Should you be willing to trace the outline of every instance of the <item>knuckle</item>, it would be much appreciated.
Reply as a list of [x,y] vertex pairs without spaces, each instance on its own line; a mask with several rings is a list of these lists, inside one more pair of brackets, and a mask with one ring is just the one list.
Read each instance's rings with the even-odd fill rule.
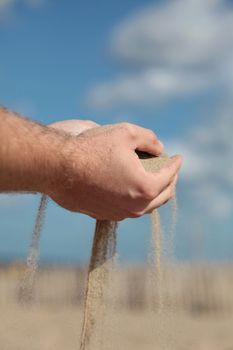
[[128,194],[128,200],[133,203],[140,202],[145,201],[147,202],[153,200],[159,193],[159,189],[153,185],[154,179],[151,181],[150,177],[149,177],[143,172],[138,171],[136,175],[135,176],[133,187],[129,189]]
[[156,196],[155,191],[151,188],[152,187],[146,184],[142,184],[144,185],[141,185],[141,187],[139,191],[141,196],[141,198],[145,199],[146,200],[153,200]]
[[129,135],[132,137],[135,137],[137,132],[136,133],[136,129],[134,125],[127,122],[123,122],[125,123],[122,123],[124,129],[128,134]]

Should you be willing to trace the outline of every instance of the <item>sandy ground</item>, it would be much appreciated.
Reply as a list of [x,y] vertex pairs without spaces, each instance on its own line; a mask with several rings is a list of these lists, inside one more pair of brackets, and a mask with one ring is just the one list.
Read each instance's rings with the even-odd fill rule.
[[[186,313],[173,315],[173,320],[164,320],[159,316],[147,312],[132,312],[128,311],[115,314],[114,329],[109,330],[109,323],[106,331],[108,338],[107,344],[104,348],[111,350],[119,349],[136,350],[142,349],[148,350],[233,350],[233,315],[222,315],[212,314],[195,317]],[[56,305],[52,306],[36,306],[28,308],[16,304],[9,306],[0,308],[1,321],[0,324],[0,350],[72,350],[79,349],[79,336],[81,328],[81,309],[75,306],[60,306]]]
[[[151,298],[145,277],[145,269],[139,266],[120,270],[113,295],[112,302],[107,302],[103,331],[103,346],[99,346],[99,332],[95,344],[87,350],[213,350],[233,350],[233,265],[225,266],[188,266],[166,271],[164,288],[165,308],[160,314],[150,311],[150,299],[156,300],[156,295]],[[39,270],[35,291],[35,303],[26,307],[19,303],[19,288],[23,273],[22,266],[15,265],[0,267],[0,350],[79,350],[79,340],[81,329],[83,297],[86,276],[85,271],[79,268],[44,268]]]

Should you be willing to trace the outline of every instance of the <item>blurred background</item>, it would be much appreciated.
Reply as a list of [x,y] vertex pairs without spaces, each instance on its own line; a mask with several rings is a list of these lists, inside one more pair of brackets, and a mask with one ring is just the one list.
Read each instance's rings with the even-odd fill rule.
[[[190,285],[190,279],[178,277],[183,281],[182,295],[190,295],[184,303],[191,310],[217,310],[224,303],[224,310],[233,308],[231,293],[233,285],[233,270],[231,266],[233,258],[233,136],[233,0],[118,0],[68,0],[0,0],[0,104],[33,119],[46,124],[59,120],[75,118],[91,119],[101,124],[106,124],[127,121],[153,129],[164,143],[168,154],[182,153],[184,161],[177,190],[178,208],[178,220],[174,248],[175,262],[190,267],[182,276],[193,276],[193,286],[201,286],[201,294],[190,294],[185,288]],[[81,276],[89,259],[95,221],[80,214],[69,213],[51,202],[48,208],[41,243],[41,264],[45,266],[56,265],[80,269]],[[28,195],[0,195],[0,263],[3,270],[24,261],[27,254],[40,196]],[[134,274],[142,268],[147,259],[150,241],[150,217],[124,221],[119,227],[119,260],[125,268],[135,266]],[[214,290],[213,284],[227,286],[212,299],[209,293]],[[164,226],[171,208],[167,207],[161,210]],[[233,339],[224,348],[222,341],[217,349],[232,349]],[[199,349],[215,349],[214,344],[209,345],[208,341]],[[15,349],[6,342],[4,350]],[[140,294],[135,300],[141,300],[144,296]],[[221,284],[218,278],[223,278],[225,282]],[[232,326],[232,319],[226,324]]]

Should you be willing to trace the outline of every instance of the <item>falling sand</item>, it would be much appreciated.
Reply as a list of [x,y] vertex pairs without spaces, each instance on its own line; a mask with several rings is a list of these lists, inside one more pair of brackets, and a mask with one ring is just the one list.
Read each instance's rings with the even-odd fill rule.
[[[151,222],[152,226],[150,260],[150,264],[148,269],[150,294],[153,296],[150,301],[151,310],[159,316],[159,323],[154,323],[152,331],[160,340],[161,345],[160,350],[173,350],[174,337],[172,333],[173,326],[172,325],[175,313],[175,306],[166,305],[164,286],[164,269],[163,254],[166,249],[166,263],[169,258],[170,267],[173,256],[176,220],[177,209],[176,196],[176,190],[174,185],[172,203],[171,225],[165,242],[165,236],[162,231],[159,214],[157,210],[152,211],[151,216]],[[174,160],[166,155],[161,156],[161,157],[142,160],[145,170],[150,171],[159,171],[162,167],[167,166]]]
[[22,283],[20,291],[20,298],[23,303],[27,303],[33,301],[35,281],[36,272],[38,268],[39,256],[39,245],[41,233],[44,221],[46,210],[48,199],[47,195],[42,195],[40,202],[38,211],[33,232],[32,237],[31,243],[27,260],[26,271]]
[[[162,261],[162,249],[164,248],[164,244],[162,231],[159,214],[157,210],[153,210],[151,214],[152,231],[151,244],[151,268],[152,272],[150,278],[153,283],[153,289],[157,288],[156,289],[157,293],[157,299],[156,304],[152,306],[161,314],[163,313],[164,305],[162,287],[163,278]],[[155,172],[172,163],[173,159],[165,155],[159,157],[147,158],[141,159],[143,165],[146,171]],[[172,202],[172,211],[171,226],[168,238],[167,247],[167,254],[170,259],[173,254],[173,248],[174,236],[176,220],[176,215],[177,207],[175,193],[175,187],[174,190]]]
[[[88,271],[86,292],[85,295],[85,304],[81,339],[80,350],[96,349],[103,349],[103,334],[106,330],[103,329],[105,314],[105,304],[104,300],[109,280],[113,267],[116,255],[117,232],[116,234],[117,223],[109,221],[98,221],[97,219],[93,243],[92,252]],[[33,298],[33,292],[36,272],[38,267],[38,255],[39,243],[47,202],[47,198],[44,194],[41,199],[27,262],[27,268],[21,292],[23,302],[31,301]],[[151,277],[154,281],[153,285],[157,290],[157,296],[156,309],[162,316],[164,307],[162,288],[163,273],[162,268],[162,234],[160,224],[160,218],[156,209],[151,213],[152,223],[152,272]],[[172,159],[165,155],[158,157],[147,157],[149,155],[138,151],[138,155],[146,171],[156,172],[173,161]],[[170,246],[172,247],[174,224],[172,224],[170,239]],[[173,210],[173,222],[175,222],[175,204]]]
[[103,330],[104,312],[104,296],[112,266],[116,253],[116,233],[117,223],[109,221],[97,221],[93,243],[91,259],[89,267],[86,293],[85,298],[85,304],[83,324],[80,349],[81,350],[87,349],[91,341],[96,345],[102,346],[102,341]]

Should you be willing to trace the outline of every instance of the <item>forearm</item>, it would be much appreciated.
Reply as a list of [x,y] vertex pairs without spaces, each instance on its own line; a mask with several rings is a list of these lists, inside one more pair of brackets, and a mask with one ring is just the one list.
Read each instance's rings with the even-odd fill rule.
[[46,192],[49,187],[52,180],[56,178],[60,164],[59,148],[60,149],[64,138],[54,131],[47,127],[23,118],[0,107],[0,192],[20,191],[41,192]]

